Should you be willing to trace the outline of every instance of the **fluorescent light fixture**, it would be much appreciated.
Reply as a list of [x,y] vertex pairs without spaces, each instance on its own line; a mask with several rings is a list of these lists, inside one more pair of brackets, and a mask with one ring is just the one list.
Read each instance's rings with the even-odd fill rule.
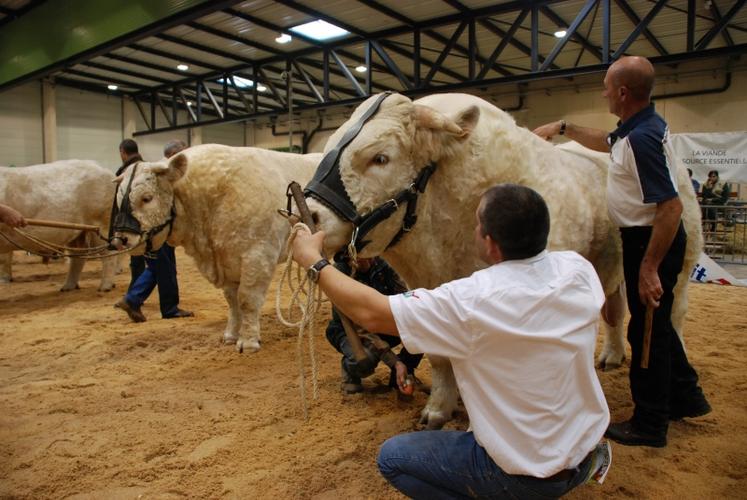
[[364,65],[360,65],[356,67],[355,70],[356,71],[360,73],[363,73],[367,71],[367,67]]
[[562,38],[566,36],[567,32],[566,30],[559,30],[555,32],[554,35],[557,38]]
[[110,90],[117,90],[118,88],[118,86],[113,84],[110,84],[106,87]]
[[267,89],[267,87],[261,84],[258,84],[257,87],[257,91],[262,92],[266,91]]
[[[229,82],[232,79],[237,88],[244,88],[251,87],[255,84],[253,81],[248,79],[236,76],[234,76],[229,78]],[[216,81],[222,84],[225,79],[221,78]]]
[[339,27],[322,20],[317,20],[290,28],[290,31],[297,33],[316,40],[326,40],[334,38],[338,38],[349,34],[349,32]]
[[187,101],[187,106],[190,106],[190,108],[193,104],[193,102],[191,101]]
[[292,41],[292,37],[290,35],[283,33],[275,39],[276,43],[280,44],[284,44],[288,43]]
[[178,66],[177,64],[177,69],[181,71],[187,71],[189,68],[189,66],[185,64],[179,64]]

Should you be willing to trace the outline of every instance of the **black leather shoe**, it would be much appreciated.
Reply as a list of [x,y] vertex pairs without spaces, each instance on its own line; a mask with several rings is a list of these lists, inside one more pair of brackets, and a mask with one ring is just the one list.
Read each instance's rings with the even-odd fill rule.
[[694,418],[706,415],[712,411],[711,405],[707,401],[704,396],[696,401],[685,405],[681,405],[673,406],[670,412],[670,420],[680,420],[683,418]]
[[178,308],[177,312],[169,316],[164,317],[164,319],[182,318],[189,317],[193,317],[194,313],[190,311],[179,309]]
[[645,433],[638,430],[633,425],[632,420],[610,424],[605,434],[605,436],[623,445],[632,446],[646,446],[660,448],[665,447],[667,443],[666,439],[666,435],[657,435]]

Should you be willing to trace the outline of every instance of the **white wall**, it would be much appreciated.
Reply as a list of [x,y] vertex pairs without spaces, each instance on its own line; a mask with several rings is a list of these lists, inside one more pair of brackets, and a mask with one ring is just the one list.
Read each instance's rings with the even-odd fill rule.
[[24,166],[42,163],[43,159],[42,136],[43,132],[41,106],[41,86],[39,82],[32,82],[0,93],[0,165],[9,166]]
[[97,161],[101,165],[114,171],[121,162],[118,151],[118,146],[122,139],[122,118],[121,101],[118,97],[92,93],[58,85],[56,89],[57,124],[57,159],[85,159]]
[[207,144],[212,143],[223,144],[231,146],[245,146],[245,132],[243,123],[227,123],[225,124],[219,124],[202,127],[202,143]]

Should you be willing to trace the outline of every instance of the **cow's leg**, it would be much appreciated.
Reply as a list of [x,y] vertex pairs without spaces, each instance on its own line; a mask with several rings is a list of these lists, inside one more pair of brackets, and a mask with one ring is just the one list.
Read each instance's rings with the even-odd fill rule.
[[624,285],[621,283],[614,292],[607,297],[602,313],[605,326],[605,335],[602,349],[597,359],[597,367],[607,370],[616,368],[621,366],[625,356],[625,345],[623,321],[625,314],[626,303]]
[[452,415],[457,406],[458,396],[458,391],[452,368],[448,358],[433,356],[429,356],[429,360],[432,368],[432,385],[430,397],[425,407],[421,413],[421,423],[426,425],[427,429],[439,429],[452,418]]
[[[674,295],[674,299],[672,308],[671,317],[672,324],[685,350],[684,333],[684,329],[685,317],[687,312],[688,302],[688,290],[689,272],[682,272],[678,277],[677,283],[673,291]],[[692,265],[683,268],[688,270],[692,269]]]
[[69,265],[66,282],[61,289],[62,292],[73,290],[79,288],[79,279],[80,275],[85,263],[84,259],[76,258],[69,258]]
[[98,290],[106,292],[110,291],[115,287],[114,278],[119,258],[117,255],[112,257],[104,258],[101,263],[102,267],[102,273],[100,285]]
[[256,246],[242,256],[241,269],[241,275],[239,287],[239,301],[241,309],[242,319],[239,338],[236,343],[236,348],[238,352],[248,351],[255,352],[261,348],[260,325],[261,308],[265,300],[266,293],[270,285],[280,251],[277,245],[267,244]]
[[229,314],[227,324],[222,337],[224,344],[235,344],[239,337],[239,332],[242,321],[241,311],[238,299],[238,284],[231,284],[223,288],[224,295],[229,307]]
[[13,251],[9,251],[0,253],[0,283],[8,283],[12,281],[12,270],[11,268]]

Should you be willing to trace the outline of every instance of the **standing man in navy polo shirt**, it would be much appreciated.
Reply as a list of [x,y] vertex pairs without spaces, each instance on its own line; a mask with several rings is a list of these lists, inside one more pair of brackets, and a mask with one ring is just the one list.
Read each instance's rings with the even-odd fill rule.
[[[631,346],[630,385],[635,408],[632,418],[623,422],[610,424],[606,435],[621,444],[665,447],[669,420],[701,416],[710,412],[711,408],[698,384],[698,376],[690,364],[671,321],[673,289],[683,265],[687,237],[681,221],[682,205],[677,189],[675,156],[672,151],[667,124],[655,111],[650,99],[654,83],[654,68],[647,59],[640,57],[625,57],[612,64],[605,75],[603,96],[607,99],[610,112],[620,118],[617,129],[611,133],[560,121],[549,123],[534,130],[536,134],[548,140],[555,135],[565,135],[591,149],[612,154],[607,185],[608,210],[611,218],[620,228],[623,245],[623,259],[628,305],[631,316],[628,328],[628,340]],[[640,368],[646,305],[654,306],[649,368]]]

